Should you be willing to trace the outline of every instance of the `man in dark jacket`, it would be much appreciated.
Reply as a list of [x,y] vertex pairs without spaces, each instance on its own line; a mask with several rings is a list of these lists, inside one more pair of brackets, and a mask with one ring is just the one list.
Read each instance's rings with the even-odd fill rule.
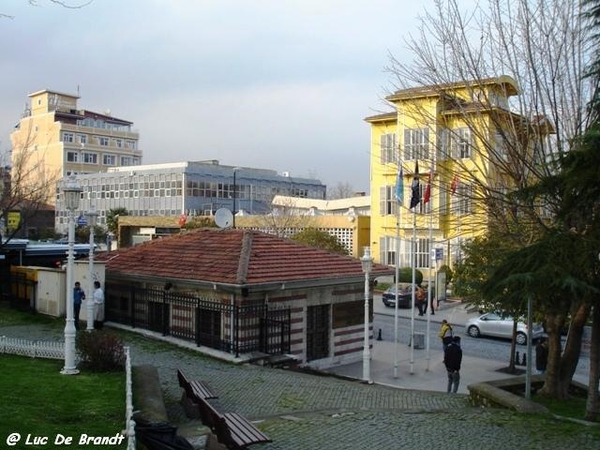
[[444,354],[444,365],[446,366],[448,378],[447,392],[457,393],[460,380],[460,371],[462,359],[462,350],[460,344],[460,336],[454,336],[451,343],[446,348]]

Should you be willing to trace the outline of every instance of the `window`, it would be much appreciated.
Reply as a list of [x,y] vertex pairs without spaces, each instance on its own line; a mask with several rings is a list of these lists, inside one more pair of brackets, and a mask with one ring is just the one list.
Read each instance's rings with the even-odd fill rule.
[[114,155],[108,154],[104,154],[103,157],[103,164],[109,166],[115,166],[116,164],[116,156]]
[[121,166],[128,166],[133,165],[133,158],[131,157],[125,156],[121,156]]
[[419,129],[406,129],[404,132],[404,157],[406,160],[423,159],[429,159],[429,128],[421,128]]
[[80,135],[82,134],[78,135],[78,140],[80,144],[87,144],[87,135]]
[[115,146],[119,148],[122,148],[123,144],[123,140],[121,139],[115,139],[114,142],[115,142]]
[[380,160],[381,164],[396,163],[398,160],[397,149],[397,145],[396,134],[391,134],[381,134],[380,142],[381,156]]
[[505,133],[499,131],[495,135],[495,152],[499,160],[506,161],[509,159],[508,146],[507,138]]
[[[428,268],[431,260],[430,248],[428,239],[416,239],[414,243],[415,245],[414,253],[415,263],[415,268]],[[412,242],[408,242],[403,249],[403,260],[407,262],[406,266],[412,266],[411,262],[411,258],[413,255],[412,246]]]
[[109,139],[106,137],[99,137],[99,145],[104,146],[108,146],[109,144]]
[[78,162],[78,152],[68,151],[67,154],[67,162]]
[[396,237],[385,236],[380,239],[380,247],[381,251],[380,256],[380,263],[392,266],[395,266],[397,262],[396,253]]
[[380,215],[396,215],[398,211],[398,203],[395,197],[395,186],[384,186],[380,188]]
[[137,142],[132,140],[127,140],[126,143],[126,147],[132,149],[136,149],[137,147]]
[[472,214],[472,209],[473,189],[471,185],[462,183],[459,183],[455,194],[452,198],[452,208],[455,214],[460,215]]
[[469,158],[472,156],[472,139],[471,130],[466,127],[462,127],[464,128],[459,128],[453,131],[451,135],[450,146],[451,156],[456,159]]
[[98,155],[95,153],[86,152],[82,152],[82,162],[88,164],[97,164],[98,162]]
[[63,132],[63,142],[67,142],[72,143],[74,142],[74,134],[72,133]]

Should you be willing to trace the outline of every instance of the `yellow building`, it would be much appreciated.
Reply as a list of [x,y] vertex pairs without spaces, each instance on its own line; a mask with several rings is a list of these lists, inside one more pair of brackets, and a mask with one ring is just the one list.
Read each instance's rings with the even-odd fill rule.
[[[99,113],[78,108],[77,101],[80,96],[45,90],[29,94],[30,106],[26,111],[11,135],[13,172],[18,169],[25,177],[32,177],[54,186],[54,181],[71,173],[92,173],[104,171],[110,167],[140,165],[142,158],[142,153],[138,148],[139,133],[132,129],[132,122],[113,117],[109,111]],[[48,201],[53,205],[56,201],[56,196],[52,195]]]
[[[460,248],[462,241],[487,232],[491,220],[489,207],[483,199],[490,196],[490,192],[505,193],[506,189],[502,166],[508,159],[505,135],[517,122],[517,116],[509,111],[509,98],[519,93],[515,82],[511,77],[503,76],[497,78],[400,90],[386,98],[394,108],[393,112],[372,116],[365,119],[371,126],[370,158],[371,162],[371,248],[377,262],[394,266],[399,260],[399,267],[410,267],[413,242],[415,246],[416,266],[426,274],[432,260],[432,255],[437,255],[433,268],[446,264],[451,265],[461,257]],[[418,164],[419,178],[418,193],[422,201],[411,209],[412,186]],[[400,167],[402,175],[401,201],[397,200],[397,182]],[[430,175],[429,202],[426,193]],[[524,128],[514,133],[521,135]],[[493,187],[490,191],[483,186]]]

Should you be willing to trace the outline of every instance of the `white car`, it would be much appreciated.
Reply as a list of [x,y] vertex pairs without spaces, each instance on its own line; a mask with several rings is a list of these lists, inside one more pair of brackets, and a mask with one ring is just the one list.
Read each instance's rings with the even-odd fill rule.
[[[482,336],[487,336],[512,339],[513,324],[514,322],[512,317],[508,316],[503,317],[496,313],[490,312],[474,318],[469,319],[465,324],[465,328],[468,335],[475,338]],[[528,333],[527,326],[524,322],[517,322],[516,344],[523,345],[527,344],[528,335],[530,334],[533,341],[534,341],[546,335],[541,324],[534,324],[531,333]]]

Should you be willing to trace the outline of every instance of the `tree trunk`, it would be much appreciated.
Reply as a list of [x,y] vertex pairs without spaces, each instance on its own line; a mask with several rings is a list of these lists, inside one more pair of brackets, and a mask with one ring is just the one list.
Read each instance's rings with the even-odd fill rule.
[[584,327],[590,312],[590,304],[587,302],[579,302],[573,309],[572,318],[563,354],[561,359],[559,379],[559,398],[566,399],[569,395],[569,390],[571,382],[576,370],[581,354],[581,349]]
[[597,418],[600,409],[599,400],[600,368],[600,303],[597,302],[593,309],[593,313],[590,352],[590,365],[587,402],[586,407],[585,420],[595,422]]
[[542,395],[554,398],[560,398],[559,380],[560,380],[561,355],[562,351],[560,331],[564,325],[565,320],[565,316],[554,311],[548,311],[545,316],[546,332],[548,336],[548,360],[544,385],[539,392]]

